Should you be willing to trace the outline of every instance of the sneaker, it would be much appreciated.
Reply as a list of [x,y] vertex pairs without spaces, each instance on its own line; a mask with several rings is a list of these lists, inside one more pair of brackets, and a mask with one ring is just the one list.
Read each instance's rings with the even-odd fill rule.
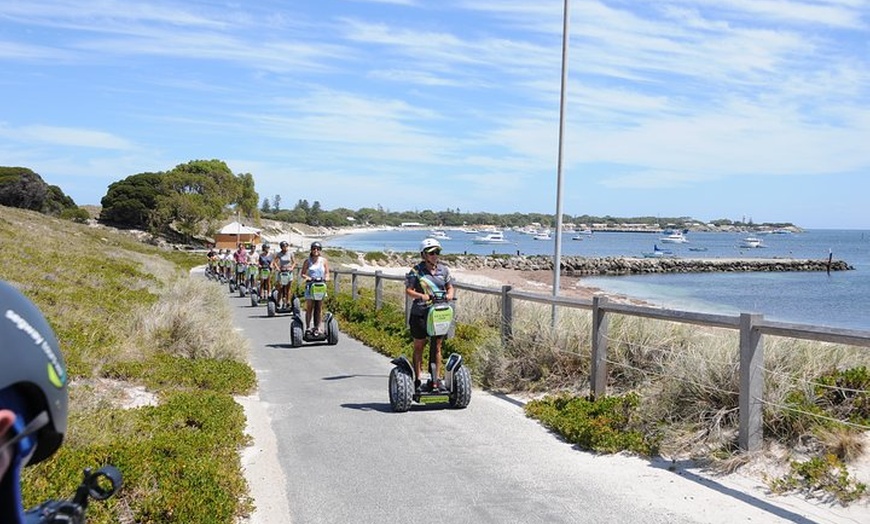
[[415,392],[419,393],[421,390],[422,383],[421,382],[418,378],[414,383]]

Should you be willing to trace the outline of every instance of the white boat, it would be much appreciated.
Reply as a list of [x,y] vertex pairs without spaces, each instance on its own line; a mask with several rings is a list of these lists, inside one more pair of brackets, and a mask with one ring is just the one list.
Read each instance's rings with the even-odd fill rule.
[[766,247],[759,238],[750,236],[745,238],[741,241],[740,248],[761,248]]
[[552,240],[552,237],[549,231],[542,231],[544,232],[539,232],[533,235],[533,239],[536,240],[540,240],[547,241]]
[[506,243],[507,241],[501,231],[497,231],[493,232],[490,232],[484,235],[473,238],[473,243],[478,244],[497,244]]
[[447,235],[445,231],[439,230],[434,230],[430,231],[430,238],[432,238],[440,240],[449,240],[452,238]]
[[688,243],[688,241],[682,232],[678,231],[665,231],[665,236],[659,238],[659,241],[663,243]]
[[592,229],[587,228],[582,230],[576,231],[578,237],[583,235],[587,236],[591,236],[593,233]]
[[475,235],[479,233],[476,229],[470,228],[460,228],[460,231],[466,234],[475,234]]

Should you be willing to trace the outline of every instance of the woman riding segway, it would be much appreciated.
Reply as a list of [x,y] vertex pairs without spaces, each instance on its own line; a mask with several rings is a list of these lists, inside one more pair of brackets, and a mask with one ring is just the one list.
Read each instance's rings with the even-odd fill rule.
[[275,284],[276,289],[273,292],[273,299],[268,304],[268,316],[273,316],[279,312],[287,312],[291,310],[292,306],[292,299],[291,286],[293,278],[293,274],[296,268],[296,262],[293,253],[289,251],[289,243],[286,241],[280,241],[280,250],[275,256],[272,262],[272,268],[276,272],[277,276]]
[[[306,337],[318,338],[321,334],[322,306],[325,295],[325,284],[329,279],[329,273],[328,262],[322,254],[322,244],[316,241],[311,244],[309,256],[304,262],[301,271],[301,277],[306,283],[305,289],[306,309],[305,319]],[[312,328],[312,316],[314,320]]]
[[[389,382],[390,402],[394,411],[408,411],[412,401],[420,401],[421,397],[446,397],[451,407],[464,408],[470,403],[471,389],[470,373],[462,364],[462,357],[456,353],[451,354],[445,367],[446,375],[441,380],[442,356],[442,343],[453,322],[453,308],[451,303],[454,299],[453,279],[447,267],[438,260],[442,247],[436,238],[426,238],[421,242],[420,251],[422,261],[413,267],[406,277],[406,295],[413,299],[409,319],[409,326],[413,341],[413,367],[403,355],[391,361],[396,366],[391,372]],[[430,349],[429,358],[430,377],[426,384],[422,383],[422,371],[423,351],[428,340]]]

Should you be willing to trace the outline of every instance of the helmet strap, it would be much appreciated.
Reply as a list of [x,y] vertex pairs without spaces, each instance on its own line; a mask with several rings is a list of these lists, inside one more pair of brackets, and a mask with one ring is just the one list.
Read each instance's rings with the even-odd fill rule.
[[[42,411],[28,423],[19,429],[16,435],[1,445],[0,450],[17,444],[40,430],[49,423],[49,415],[47,411]],[[21,456],[25,465],[35,447],[31,444],[21,448],[16,455]],[[18,420],[23,419],[19,413]],[[22,451],[24,454],[22,457]]]

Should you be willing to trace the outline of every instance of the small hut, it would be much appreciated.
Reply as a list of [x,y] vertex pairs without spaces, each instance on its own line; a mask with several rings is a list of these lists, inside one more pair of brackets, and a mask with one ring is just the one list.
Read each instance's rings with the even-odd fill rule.
[[238,222],[234,221],[223,227],[215,236],[215,248],[220,249],[235,249],[238,242],[249,244],[259,244],[261,241],[261,230],[246,226]]

